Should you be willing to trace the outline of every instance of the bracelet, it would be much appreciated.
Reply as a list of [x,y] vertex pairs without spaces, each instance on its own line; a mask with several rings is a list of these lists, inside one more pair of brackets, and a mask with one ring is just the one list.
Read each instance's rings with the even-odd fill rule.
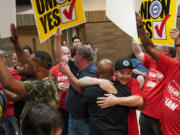
[[144,24],[139,25],[141,26],[137,26],[137,28],[143,28],[144,26]]

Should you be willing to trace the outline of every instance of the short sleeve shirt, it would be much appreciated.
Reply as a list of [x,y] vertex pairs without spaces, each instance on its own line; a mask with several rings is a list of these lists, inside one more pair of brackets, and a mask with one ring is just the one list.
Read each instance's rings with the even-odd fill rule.
[[[56,79],[58,86],[58,87],[60,91],[60,96],[59,107],[57,108],[66,109],[65,102],[66,93],[67,93],[69,86],[70,83],[68,77],[64,74],[59,71],[59,64],[55,65],[55,66],[51,68],[50,72]],[[63,89],[60,89],[59,85],[60,85],[63,84],[68,87],[65,88]]]
[[[107,92],[103,90],[98,86],[93,86],[85,88],[85,89],[82,100],[85,107],[87,108],[89,116],[89,121],[90,131],[89,135],[128,135],[128,125],[127,121],[129,109],[129,107],[125,106],[121,106],[119,105],[102,109],[97,105],[96,100],[97,102],[97,97],[103,97]],[[116,95],[114,96],[121,97],[126,97],[131,95],[131,92],[127,87],[115,82],[114,85],[115,87],[118,91]]]
[[157,69],[162,72],[165,76],[166,77],[165,84],[163,99],[162,104],[162,112],[163,110],[161,117],[162,131],[164,135],[180,135],[180,65],[179,61],[173,60],[173,59],[168,57],[161,53],[158,59],[157,65]]
[[44,103],[57,108],[59,103],[59,90],[56,82],[50,79],[45,79],[43,80],[38,80],[28,81],[24,81],[25,91],[25,97],[22,99],[26,101],[26,102],[22,112],[20,121],[22,125],[22,122],[27,113],[32,106],[33,105],[39,103]]
[[148,72],[146,78],[146,79],[143,90],[143,96],[145,104],[145,107],[142,113],[146,114],[146,115],[156,119],[160,119],[161,113],[162,104],[162,100],[165,83],[165,77],[163,73],[161,71],[157,70],[157,64],[153,59],[152,57],[146,54],[144,54],[144,65],[147,69],[148,67]]
[[[81,117],[87,117],[86,114],[86,112],[81,101],[82,95],[77,92],[76,91],[72,86],[71,84],[70,86],[66,96],[66,106],[68,111],[72,116]],[[97,69],[95,65],[94,64],[90,64],[84,69],[80,72],[78,72],[78,68],[76,66],[74,61],[70,60],[69,61],[69,66],[71,70],[75,77],[79,79],[80,78],[82,78],[86,76],[95,77],[96,77],[96,73]]]

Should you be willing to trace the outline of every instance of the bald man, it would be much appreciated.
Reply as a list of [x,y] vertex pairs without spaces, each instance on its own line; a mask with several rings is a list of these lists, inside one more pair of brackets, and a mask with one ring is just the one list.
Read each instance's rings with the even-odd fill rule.
[[[89,117],[89,128],[90,130],[89,135],[112,135],[110,134],[117,135],[128,135],[128,125],[127,121],[129,111],[129,107],[123,106],[115,106],[104,109],[102,109],[98,106],[96,102],[98,97],[105,96],[103,95],[108,93],[98,86],[97,84],[96,86],[86,87],[84,92],[83,95],[82,99],[84,106],[87,110]],[[113,63],[108,59],[104,59],[100,60],[97,67],[98,67],[97,73],[99,78],[104,79],[110,80],[111,81],[113,73]],[[126,97],[131,95],[131,93],[129,89],[125,86],[124,86],[119,83],[113,82],[114,87],[118,90],[116,96],[121,97]]]

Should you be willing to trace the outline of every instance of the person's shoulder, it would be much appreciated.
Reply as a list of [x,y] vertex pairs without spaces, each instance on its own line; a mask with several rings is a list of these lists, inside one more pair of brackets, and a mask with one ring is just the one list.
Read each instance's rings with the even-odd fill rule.
[[97,89],[101,88],[97,85],[93,85],[95,86],[91,86],[85,87],[85,91],[91,90],[93,89]]
[[130,81],[128,82],[127,87],[131,89],[132,87],[138,85],[139,87],[139,83],[135,78],[131,77]]
[[138,83],[138,81],[134,78],[132,76],[129,82],[130,83]]
[[58,64],[54,66],[50,69],[49,73],[50,72],[52,74],[56,74],[54,73],[59,72],[59,64]]
[[126,90],[130,89],[125,85],[123,85],[118,82],[114,82],[113,84],[117,89],[118,87],[118,91],[120,88],[128,89]]
[[153,56],[148,55],[150,54],[144,53],[144,62],[149,62],[150,61],[155,63],[155,60],[151,57]]
[[97,68],[95,64],[90,64],[89,68],[88,69],[89,72],[92,73],[96,74],[97,70]]
[[85,87],[84,91],[83,96],[88,96],[86,97],[93,96],[106,93],[106,92],[97,85],[93,85],[95,86],[91,86]]
[[26,84],[36,85],[40,87],[45,86],[52,85],[56,85],[56,81],[55,81],[51,79],[44,79],[40,80],[28,80],[23,82]]
[[49,70],[52,71],[58,69],[59,69],[59,64],[55,65]]
[[117,93],[116,97],[117,96],[127,96],[131,95],[131,92],[129,88],[125,85],[119,84],[121,83],[115,82],[117,83],[114,83],[115,88],[118,90]]
[[97,70],[97,68],[95,64],[93,63],[91,64],[90,65],[91,70],[92,69]]
[[75,65],[75,61],[71,59],[69,59],[68,62],[69,65]]

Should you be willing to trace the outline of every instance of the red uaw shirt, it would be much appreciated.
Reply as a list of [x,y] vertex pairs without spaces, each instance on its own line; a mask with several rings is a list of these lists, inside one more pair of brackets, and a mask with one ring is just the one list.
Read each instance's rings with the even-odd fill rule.
[[158,59],[157,65],[157,69],[162,72],[165,76],[166,77],[165,84],[166,82],[165,86],[163,99],[162,106],[162,118],[161,116],[162,131],[164,135],[180,135],[180,63],[168,57],[161,53]]
[[[131,109],[129,110],[128,121],[128,135],[139,135],[138,124],[137,120],[136,111],[135,109]],[[130,78],[132,79],[128,82],[127,87],[131,90],[131,94],[134,95],[142,96],[142,94],[139,83],[138,82],[135,78]]]
[[[58,87],[60,90],[60,95],[59,108],[64,109],[66,109],[65,100],[66,94],[68,90],[70,83],[68,77],[64,74],[60,72],[59,71],[59,64],[55,65],[55,66],[51,68],[50,73],[56,78],[58,85]],[[60,88],[60,84],[61,85],[67,86],[63,89],[61,89]]]
[[[14,116],[14,103],[9,101],[6,99],[6,105],[5,110],[3,114],[3,116]],[[21,78],[21,76],[17,75],[16,70],[8,68],[10,69],[7,70],[9,70],[15,79],[20,80]],[[0,83],[0,90],[2,90],[2,87]]]
[[156,63],[150,55],[144,54],[144,66],[148,69],[148,73],[147,74],[146,79],[143,90],[143,96],[145,104],[144,110],[142,110],[142,113],[146,115],[156,119],[160,119],[161,113],[163,93],[164,88],[165,84],[165,78],[163,74],[159,71],[158,71],[156,67]]

